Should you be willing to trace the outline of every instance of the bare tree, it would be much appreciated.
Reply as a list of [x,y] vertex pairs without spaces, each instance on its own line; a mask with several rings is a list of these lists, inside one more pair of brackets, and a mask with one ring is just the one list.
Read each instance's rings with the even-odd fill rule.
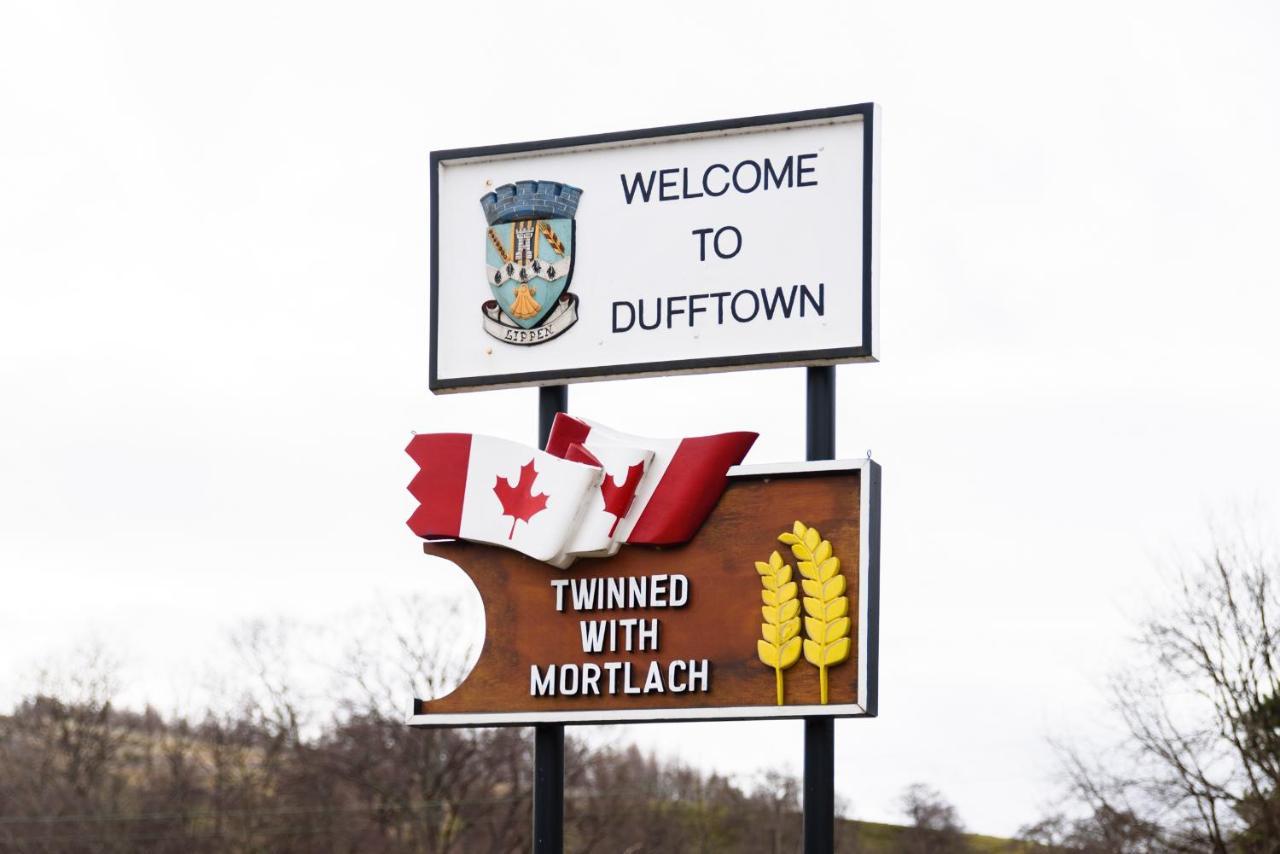
[[[230,687],[210,693],[208,710],[191,703],[167,719],[148,707],[139,713],[114,706],[115,678],[100,650],[51,672],[40,691],[0,718],[0,850],[41,854],[93,852],[285,852],[524,852],[531,847],[532,741],[523,729],[409,729],[405,724],[411,695],[441,695],[462,676],[471,657],[447,601],[398,603],[364,622],[354,616],[337,633],[291,623],[249,623],[236,634],[237,667]],[[566,848],[576,852],[733,852],[737,854],[789,854],[801,848],[800,784],[794,777],[767,773],[749,790],[719,775],[614,742],[603,746],[572,737],[566,741]],[[840,851],[858,851],[857,831],[850,822],[839,822]],[[316,686],[333,677],[328,691]]]
[[76,649],[65,663],[44,665],[37,675],[37,695],[23,702],[0,728],[0,813],[42,817],[40,821],[8,823],[0,830],[0,839],[30,851],[80,851],[85,840],[94,839],[102,851],[122,851],[127,849],[109,822],[102,820],[127,806],[127,783],[119,764],[127,745],[125,735],[113,723],[113,701],[118,688],[118,666],[97,642]]
[[1159,828],[1128,810],[1117,810],[1110,806],[1099,806],[1083,817],[1069,817],[1061,813],[1056,813],[1021,829],[1019,839],[1045,850],[1046,854],[1069,852],[1076,854],[1152,854],[1171,850]]
[[412,697],[428,699],[446,695],[464,679],[478,657],[479,637],[473,629],[480,617],[467,611],[458,599],[414,595],[351,616],[343,627],[341,653],[332,674],[336,677],[334,692],[342,698],[347,713],[374,713],[402,717]]
[[914,784],[906,789],[902,797],[902,809],[909,822],[899,841],[899,849],[906,854],[948,854],[970,850],[963,826],[954,807],[934,788],[921,784]]
[[[1132,665],[1112,679],[1113,704],[1126,731],[1124,742],[1091,761],[1078,749],[1063,750],[1070,786],[1086,813],[1072,820],[1058,818],[1059,837],[1099,851],[1280,852],[1280,672],[1277,660],[1279,562],[1240,529],[1228,536],[1218,536],[1212,550],[1179,571],[1169,602],[1141,623]],[[1054,829],[1052,820],[1027,830],[1046,833]]]
[[797,841],[801,838],[803,819],[800,810],[802,789],[800,779],[778,770],[771,769],[760,773],[755,789],[755,798],[766,808],[760,811],[760,817],[767,823],[762,834],[768,841],[770,854],[779,854],[795,850]]

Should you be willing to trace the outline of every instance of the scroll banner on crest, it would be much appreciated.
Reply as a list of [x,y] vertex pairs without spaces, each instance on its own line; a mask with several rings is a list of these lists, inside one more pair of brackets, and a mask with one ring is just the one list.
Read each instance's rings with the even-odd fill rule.
[[482,306],[484,328],[487,333],[497,339],[511,343],[529,344],[556,337],[576,323],[578,319],[577,312],[577,296],[570,294],[565,294],[560,297],[555,307],[540,325],[529,330],[510,322],[503,313],[497,300],[486,301]]
[[464,539],[508,548],[564,569],[579,557],[603,557],[615,554],[623,543],[662,545],[686,542],[698,531],[725,489],[727,470],[741,462],[759,434],[746,431],[683,439],[658,439],[623,433],[596,423],[558,414],[545,452],[495,437],[462,433],[418,434],[405,449],[421,469],[408,488],[421,504],[407,522],[416,535],[429,539]]

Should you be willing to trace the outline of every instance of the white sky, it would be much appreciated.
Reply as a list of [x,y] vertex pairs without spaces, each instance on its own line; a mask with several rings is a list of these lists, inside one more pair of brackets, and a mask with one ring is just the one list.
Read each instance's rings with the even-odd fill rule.
[[[1275,258],[1280,192],[1280,13],[1273,4],[960,3],[798,4],[539,4],[81,3],[8,1],[0,15],[0,707],[25,690],[31,664],[95,635],[126,661],[128,700],[176,704],[194,670],[223,664],[227,629],[254,615],[328,621],[373,597],[457,588],[458,580],[425,561],[407,528],[410,430],[473,430],[533,441],[537,392],[524,390],[432,398],[426,390],[428,151],[877,100],[884,107],[881,271],[883,363],[839,369],[839,453],[873,453],[885,470],[881,718],[838,725],[838,787],[860,818],[896,819],[899,790],[917,779],[941,787],[973,829],[1003,834],[1032,819],[1054,793],[1048,735],[1097,733],[1105,673],[1124,661],[1128,621],[1155,592],[1159,557],[1203,542],[1206,515],[1233,502],[1273,502],[1280,463],[1280,300]],[[801,458],[803,372],[794,369],[713,377],[574,386],[569,406],[632,432],[663,435],[748,427],[763,432],[749,463]],[[800,723],[628,727],[623,735],[728,773],[800,763]],[[539,90],[540,109],[521,113],[507,98],[516,80]],[[494,71],[527,46],[542,50],[541,67]]]

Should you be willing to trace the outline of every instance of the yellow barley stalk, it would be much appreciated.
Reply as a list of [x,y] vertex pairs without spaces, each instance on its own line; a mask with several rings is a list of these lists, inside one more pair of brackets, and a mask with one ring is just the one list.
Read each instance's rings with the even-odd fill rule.
[[784,703],[784,684],[782,671],[792,666],[798,660],[801,650],[799,607],[797,596],[797,585],[792,579],[792,566],[784,564],[780,554],[774,550],[768,562],[756,562],[755,566],[762,584],[762,639],[757,641],[758,656],[763,663],[773,668],[775,672],[777,703],[781,707]]
[[511,257],[493,229],[489,228],[487,231],[488,236],[492,244],[495,248],[504,262],[509,262]]
[[559,238],[547,222],[543,221],[539,223],[541,233],[544,235],[552,249],[558,254],[562,256],[565,254],[564,247]]
[[828,668],[847,660],[851,652],[849,600],[846,594],[846,580],[840,573],[840,560],[833,555],[831,543],[823,539],[817,529],[796,521],[791,532],[779,535],[779,541],[789,545],[798,562],[804,596],[806,638],[803,644],[804,655],[807,661],[819,668],[821,704],[828,704]]

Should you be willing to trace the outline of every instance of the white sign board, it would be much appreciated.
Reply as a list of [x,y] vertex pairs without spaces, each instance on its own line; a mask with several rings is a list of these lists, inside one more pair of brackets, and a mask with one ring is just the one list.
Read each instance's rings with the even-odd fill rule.
[[877,356],[876,290],[877,180],[874,104],[579,138],[431,153],[431,389],[437,392],[724,370],[876,360]]

